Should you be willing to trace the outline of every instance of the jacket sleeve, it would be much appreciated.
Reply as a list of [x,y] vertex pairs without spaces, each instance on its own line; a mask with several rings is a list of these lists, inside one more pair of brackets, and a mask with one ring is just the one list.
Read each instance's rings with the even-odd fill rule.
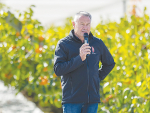
[[114,67],[115,65],[114,59],[113,58],[109,51],[103,42],[102,43],[102,52],[101,59],[100,59],[102,64],[101,68],[99,70],[99,74],[100,80],[104,80],[104,79],[111,71]]
[[59,41],[56,47],[54,59],[54,72],[55,72],[57,76],[61,76],[69,73],[80,67],[83,63],[84,65],[84,62],[82,61],[80,56],[79,55],[75,57],[68,61],[67,59],[68,55],[67,57],[68,54],[67,51],[63,45],[64,44]]

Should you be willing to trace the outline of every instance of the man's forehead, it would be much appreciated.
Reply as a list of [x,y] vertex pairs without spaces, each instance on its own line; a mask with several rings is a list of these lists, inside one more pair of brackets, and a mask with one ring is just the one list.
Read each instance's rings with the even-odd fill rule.
[[83,15],[79,17],[77,21],[84,22],[85,22],[86,19],[88,21],[91,22],[90,18],[87,16],[83,16]]
[[82,18],[86,18],[90,19],[90,17],[88,16],[81,15],[77,18],[79,19]]

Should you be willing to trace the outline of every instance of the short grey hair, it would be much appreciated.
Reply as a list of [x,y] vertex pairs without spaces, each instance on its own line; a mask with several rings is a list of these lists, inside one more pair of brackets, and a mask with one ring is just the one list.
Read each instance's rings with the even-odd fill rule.
[[76,14],[74,17],[74,22],[76,22],[80,16],[86,16],[90,18],[91,21],[92,17],[90,13],[83,11],[81,11],[77,13]]

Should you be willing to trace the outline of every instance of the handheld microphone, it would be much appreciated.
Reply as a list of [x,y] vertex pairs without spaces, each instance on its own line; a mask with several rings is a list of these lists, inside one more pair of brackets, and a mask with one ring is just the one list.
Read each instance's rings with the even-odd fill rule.
[[[84,33],[84,43],[90,43],[88,41],[89,37],[88,33]],[[86,55],[89,56],[89,54]]]
[[84,33],[84,43],[88,43],[88,37],[89,39],[88,33]]

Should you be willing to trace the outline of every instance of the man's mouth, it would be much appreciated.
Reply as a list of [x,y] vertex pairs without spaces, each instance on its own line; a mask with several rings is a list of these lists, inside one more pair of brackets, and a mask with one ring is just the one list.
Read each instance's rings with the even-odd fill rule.
[[86,31],[81,31],[84,33],[89,33]]

